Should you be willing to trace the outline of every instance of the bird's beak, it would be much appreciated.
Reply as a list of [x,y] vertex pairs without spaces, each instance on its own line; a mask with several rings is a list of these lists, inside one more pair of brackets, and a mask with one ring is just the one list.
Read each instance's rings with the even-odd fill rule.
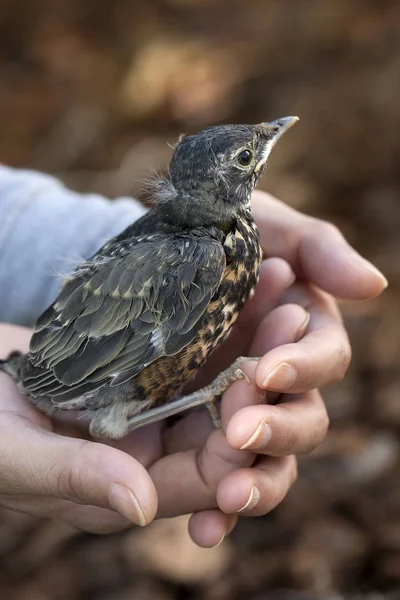
[[300,119],[296,116],[289,116],[270,122],[262,123],[259,125],[262,135],[265,135],[266,139],[265,149],[264,150],[262,159],[257,164],[254,170],[257,173],[266,162],[272,149],[283,134]]

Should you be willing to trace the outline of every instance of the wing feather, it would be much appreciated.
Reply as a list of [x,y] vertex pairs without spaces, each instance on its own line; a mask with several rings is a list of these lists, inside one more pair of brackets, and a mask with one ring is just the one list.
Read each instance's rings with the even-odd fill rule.
[[48,395],[57,403],[67,403],[83,393],[94,390],[107,382],[111,385],[118,385],[134,377],[146,366],[160,357],[175,354],[191,342],[200,326],[202,318],[211,299],[218,287],[225,267],[225,256],[222,244],[207,234],[170,236],[155,233],[131,240],[128,251],[122,245],[119,252],[102,253],[91,262],[79,268],[71,279],[66,281],[56,301],[38,319],[31,343],[30,358],[24,377],[25,387],[33,396]]

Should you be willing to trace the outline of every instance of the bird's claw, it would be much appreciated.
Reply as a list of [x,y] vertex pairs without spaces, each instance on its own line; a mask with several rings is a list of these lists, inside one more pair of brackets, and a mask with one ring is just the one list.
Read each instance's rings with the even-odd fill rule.
[[236,379],[244,379],[248,385],[251,385],[252,381],[248,375],[240,368],[237,368],[234,373],[236,377]]

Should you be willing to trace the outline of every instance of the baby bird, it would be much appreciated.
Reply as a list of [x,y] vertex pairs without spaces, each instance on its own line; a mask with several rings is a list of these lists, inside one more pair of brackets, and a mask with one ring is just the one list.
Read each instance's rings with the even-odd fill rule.
[[91,416],[90,431],[94,437],[117,439],[136,428],[201,404],[210,406],[234,380],[246,377],[239,367],[243,358],[239,359],[208,386],[192,394],[176,399],[182,386],[193,377],[215,348],[226,338],[245,303],[256,287],[262,255],[258,231],[250,211],[250,197],[263,171],[272,148],[285,131],[297,121],[297,117],[285,117],[272,122],[255,125],[225,125],[209,127],[195,135],[182,137],[176,147],[166,177],[157,184],[154,207],[119,235],[108,242],[91,258],[79,266],[64,283],[56,301],[37,319],[28,354],[13,352],[0,366],[16,380],[21,391],[42,411],[50,415],[59,410],[85,410]]

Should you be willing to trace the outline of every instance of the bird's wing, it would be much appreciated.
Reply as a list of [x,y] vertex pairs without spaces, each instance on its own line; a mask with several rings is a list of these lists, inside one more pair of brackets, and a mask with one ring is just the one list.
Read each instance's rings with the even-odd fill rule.
[[190,343],[200,326],[201,320],[212,297],[219,285],[225,266],[225,255],[222,244],[206,235],[197,237],[186,235],[173,236],[154,234],[136,238],[132,243],[133,247],[109,252],[107,257],[98,256],[94,267],[89,264],[77,271],[74,277],[65,283],[56,301],[38,319],[31,342],[29,368],[25,374],[24,388],[33,396],[47,395],[61,402],[96,388],[108,380],[114,385],[124,382],[138,374],[144,367],[160,357],[175,354]]

